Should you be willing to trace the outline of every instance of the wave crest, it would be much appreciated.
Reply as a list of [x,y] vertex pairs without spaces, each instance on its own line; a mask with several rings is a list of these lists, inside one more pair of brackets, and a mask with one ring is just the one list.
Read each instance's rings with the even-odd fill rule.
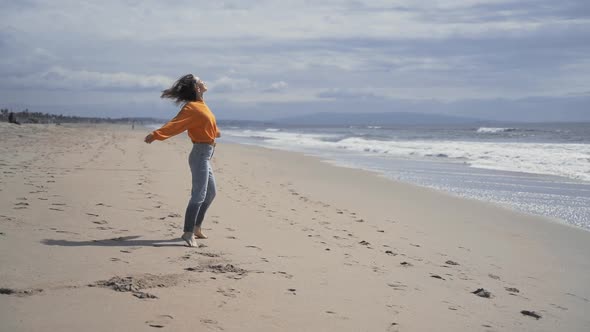
[[487,127],[479,127],[476,132],[479,133],[489,133],[493,134],[497,133],[510,132],[516,131],[519,129],[517,128],[505,128]]

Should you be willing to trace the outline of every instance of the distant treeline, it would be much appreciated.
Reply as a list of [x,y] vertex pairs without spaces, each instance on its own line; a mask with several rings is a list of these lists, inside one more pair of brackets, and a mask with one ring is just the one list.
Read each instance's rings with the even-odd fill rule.
[[71,116],[59,114],[53,114],[37,112],[31,112],[27,109],[19,112],[14,112],[8,109],[0,109],[0,122],[7,122],[10,113],[13,113],[19,123],[41,123],[45,124],[50,123],[54,123],[58,124],[65,123],[112,123],[129,124],[134,123],[138,124],[161,123],[165,122],[164,120],[144,117],[145,118],[115,118],[117,119],[109,118]]

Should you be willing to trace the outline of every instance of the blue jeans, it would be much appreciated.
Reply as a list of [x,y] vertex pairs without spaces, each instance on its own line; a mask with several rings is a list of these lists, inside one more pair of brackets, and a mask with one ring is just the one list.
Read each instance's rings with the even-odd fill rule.
[[199,228],[204,220],[205,214],[216,194],[216,189],[215,180],[210,161],[214,151],[214,146],[207,144],[201,144],[194,144],[189,156],[189,164],[192,176],[192,185],[191,196],[186,210],[185,217],[184,232],[193,232],[195,228]]

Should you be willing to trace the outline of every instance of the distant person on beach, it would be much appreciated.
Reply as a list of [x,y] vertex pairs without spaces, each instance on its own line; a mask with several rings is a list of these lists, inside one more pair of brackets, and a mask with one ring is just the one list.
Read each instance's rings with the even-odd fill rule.
[[207,238],[202,232],[201,226],[206,213],[216,194],[215,180],[210,161],[213,155],[215,147],[215,139],[221,136],[216,124],[215,116],[204,102],[203,95],[207,90],[207,84],[197,77],[189,74],[180,78],[168,89],[162,91],[161,98],[173,99],[176,105],[183,104],[179,114],[159,129],[147,135],[144,140],[149,144],[156,140],[164,140],[186,131],[193,144],[189,157],[189,164],[192,176],[192,189],[185,215],[184,228],[184,233],[181,237],[190,247],[197,246],[195,238],[203,239]]
[[14,113],[12,112],[10,112],[8,118],[8,122],[11,123],[19,125],[21,124],[16,120],[16,117]]

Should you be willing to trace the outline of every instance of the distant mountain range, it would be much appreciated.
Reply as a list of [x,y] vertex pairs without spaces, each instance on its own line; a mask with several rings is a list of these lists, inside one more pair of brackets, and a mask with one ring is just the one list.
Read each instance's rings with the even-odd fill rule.
[[543,122],[590,122],[590,91],[586,94],[578,96],[546,97],[530,97],[518,99],[468,99],[449,101],[444,101],[433,99],[416,100],[402,99],[364,99],[344,98],[282,103],[236,104],[217,104],[214,108],[220,118],[266,121],[314,123],[315,120],[324,125],[343,120],[347,123],[369,123],[375,125],[382,121],[394,124],[414,123],[419,124],[429,124],[433,123],[448,124],[470,122],[536,123]]
[[439,125],[466,124],[484,122],[484,120],[473,118],[434,114],[402,112],[370,113],[342,113],[322,112],[298,116],[275,119],[271,122],[273,122],[285,125],[326,126],[347,126],[351,125],[368,126],[417,125]]

